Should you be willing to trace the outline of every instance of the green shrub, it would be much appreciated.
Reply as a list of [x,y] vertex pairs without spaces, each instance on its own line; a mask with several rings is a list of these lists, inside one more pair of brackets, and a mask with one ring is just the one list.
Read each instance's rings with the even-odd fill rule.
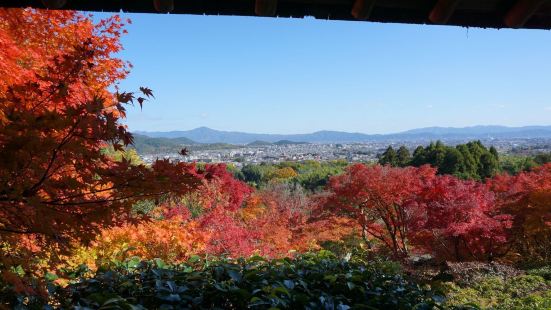
[[527,274],[532,275],[540,276],[548,281],[551,281],[551,266],[545,266],[540,268],[534,269],[527,271]]
[[339,259],[329,252],[323,251],[317,254],[305,254],[293,259],[289,258],[269,261],[259,257],[254,257],[244,260],[226,260],[169,267],[160,262],[135,262],[113,266],[107,270],[98,271],[94,277],[85,279],[57,292],[57,297],[64,302],[65,307],[78,305],[82,307],[101,308],[139,309],[143,307],[150,309],[178,309],[183,308],[206,309],[216,308],[233,309],[266,309],[271,308],[292,309],[431,309],[436,305],[428,292],[408,281],[401,276],[393,263],[385,267],[383,262],[366,265]]

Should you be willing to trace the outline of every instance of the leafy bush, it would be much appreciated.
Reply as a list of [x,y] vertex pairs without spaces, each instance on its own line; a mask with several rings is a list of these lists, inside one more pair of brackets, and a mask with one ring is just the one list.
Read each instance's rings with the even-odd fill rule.
[[[446,283],[447,299],[445,306],[450,308],[463,309],[524,309],[528,310],[547,309],[551,309],[551,281],[547,281],[542,277],[534,275],[522,275],[505,280],[498,277],[490,277],[467,287],[460,287],[452,283]],[[465,305],[471,305],[467,308]]]
[[105,269],[100,269],[91,279],[82,279],[78,282],[56,292],[56,296],[62,301],[64,306],[78,306],[92,308],[105,307],[127,309],[159,309],[193,308],[258,309],[272,308],[287,309],[348,309],[352,308],[367,309],[430,309],[436,306],[429,292],[406,280],[397,271],[394,265],[385,267],[385,263],[362,264],[353,260],[339,260],[329,252],[323,251],[316,254],[304,254],[293,259],[289,258],[268,261],[260,257],[236,260],[221,260],[214,262],[199,262],[195,259],[183,265],[167,266],[161,261],[141,262],[137,259]]
[[527,271],[527,274],[532,275],[539,276],[543,278],[548,281],[551,281],[551,265],[550,265],[539,268]]

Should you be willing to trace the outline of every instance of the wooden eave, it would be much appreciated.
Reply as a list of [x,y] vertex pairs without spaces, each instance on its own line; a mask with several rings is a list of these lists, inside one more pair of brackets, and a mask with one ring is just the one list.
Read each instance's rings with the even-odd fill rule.
[[313,17],[317,19],[377,22],[390,23],[427,24],[452,25],[465,27],[551,29],[551,0],[120,0],[116,1],[110,0],[0,0],[0,7],[26,7],[91,11],[140,13],[160,13],[210,15],[261,16],[285,18],[296,18]]

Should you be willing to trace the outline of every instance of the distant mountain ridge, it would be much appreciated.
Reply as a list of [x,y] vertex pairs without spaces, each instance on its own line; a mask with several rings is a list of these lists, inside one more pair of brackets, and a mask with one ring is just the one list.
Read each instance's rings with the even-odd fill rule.
[[135,131],[138,134],[154,138],[163,138],[176,139],[185,138],[191,140],[190,143],[217,143],[246,144],[262,142],[273,143],[282,141],[306,143],[343,143],[385,141],[398,140],[402,141],[413,140],[483,139],[494,138],[551,138],[551,125],[549,126],[530,126],[518,127],[496,126],[476,126],[459,128],[451,127],[431,127],[415,129],[392,134],[370,134],[333,131],[319,131],[308,134],[263,134],[216,130],[206,127],[201,127],[186,131],[153,132]]

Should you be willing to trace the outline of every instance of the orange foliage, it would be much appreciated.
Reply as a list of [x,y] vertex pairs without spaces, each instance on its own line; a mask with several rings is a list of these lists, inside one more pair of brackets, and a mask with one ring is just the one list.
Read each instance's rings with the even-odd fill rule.
[[247,226],[257,233],[256,249],[263,255],[270,257],[279,257],[288,255],[290,251],[305,251],[319,248],[319,242],[338,240],[344,236],[352,233],[353,227],[348,219],[334,218],[330,221],[323,221],[309,222],[309,215],[317,203],[315,199],[300,193],[287,192],[284,186],[281,186],[259,192],[251,196],[246,207],[241,210],[241,215]]
[[168,262],[182,262],[193,255],[205,253],[207,243],[210,237],[210,235],[199,227],[198,223],[194,221],[185,222],[177,217],[164,220],[147,222],[134,225],[129,224],[109,229],[104,231],[93,244],[91,248],[95,251],[98,259],[114,259],[123,260],[129,257],[136,256],[146,259],[160,258]]
[[272,257],[283,256],[287,255],[290,250],[297,250],[290,221],[292,216],[288,211],[282,208],[279,203],[265,196],[257,195],[247,203],[247,207],[242,210],[241,215],[244,221],[249,228],[257,233],[256,246],[261,255]]
[[72,11],[60,11],[25,9],[0,9],[0,69],[0,92],[4,92],[10,85],[20,84],[30,80],[34,80],[36,74],[45,73],[47,66],[51,65],[54,58],[67,54],[73,53],[78,46],[89,40],[92,45],[96,47],[95,51],[96,55],[89,73],[84,81],[88,89],[92,92],[102,91],[102,95],[106,95],[106,87],[125,77],[128,72],[127,65],[121,60],[110,56],[123,48],[119,41],[124,24],[119,16],[111,17],[94,24],[91,18],[80,13]]
[[[0,9],[0,149],[0,241],[14,245],[32,235],[34,246],[46,247],[55,244],[66,250],[71,243],[92,240],[102,228],[127,221],[130,209],[134,202],[144,198],[155,197],[168,193],[184,194],[194,189],[200,182],[201,176],[191,164],[158,161],[147,167],[143,165],[134,165],[127,160],[115,161],[102,150],[109,144],[117,151],[132,142],[133,138],[121,121],[125,116],[125,106],[143,102],[152,96],[151,90],[141,87],[140,91],[144,97],[138,97],[131,93],[109,91],[127,72],[127,64],[112,55],[121,50],[119,39],[123,31],[121,19],[116,16],[94,24],[91,18],[76,12],[9,9]],[[12,260],[5,260],[6,253],[1,252],[0,263],[17,264]]]
[[[100,258],[113,258],[120,259],[135,255],[144,258],[152,258],[159,257],[171,262],[179,262],[194,254],[226,255],[232,257],[248,256],[258,254],[270,257],[285,257],[293,251],[304,251],[319,248],[319,242],[338,239],[353,232],[353,226],[348,219],[338,218],[325,222],[309,222],[309,214],[317,202],[313,197],[290,191],[283,185],[250,194],[250,188],[230,175],[223,165],[207,165],[205,177],[197,192],[189,194],[180,199],[172,199],[161,205],[165,219],[105,230],[90,249],[94,261]],[[191,218],[190,208],[194,208],[195,216]]]

